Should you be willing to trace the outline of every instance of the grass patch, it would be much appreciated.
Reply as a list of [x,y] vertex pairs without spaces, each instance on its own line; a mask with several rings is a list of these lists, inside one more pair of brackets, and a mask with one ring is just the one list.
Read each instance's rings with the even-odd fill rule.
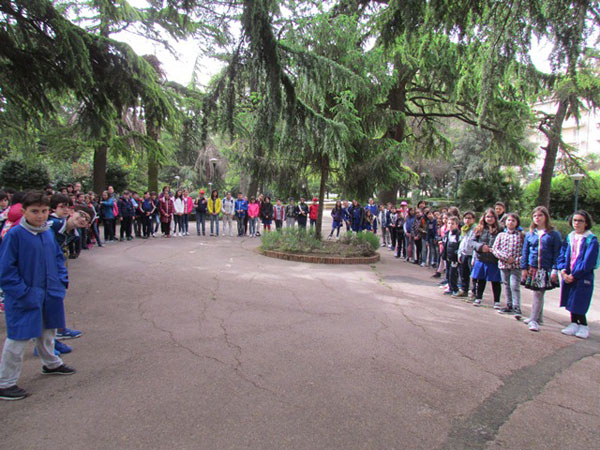
[[374,256],[380,245],[379,239],[375,234],[368,232],[353,233],[349,232],[342,235],[339,240],[325,241],[318,240],[313,232],[309,232],[296,228],[286,228],[281,231],[270,232],[264,233],[261,237],[261,249],[277,251],[298,254],[306,254],[349,257],[366,256]]

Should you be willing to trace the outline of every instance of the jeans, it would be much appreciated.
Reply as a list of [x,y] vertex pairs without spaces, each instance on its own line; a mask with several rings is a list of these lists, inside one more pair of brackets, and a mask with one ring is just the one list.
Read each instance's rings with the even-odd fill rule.
[[184,233],[188,233],[189,227],[189,213],[188,215],[187,213],[182,216],[182,225],[183,231]]
[[102,245],[102,243],[100,237],[98,225],[97,221],[94,221],[92,224],[91,229],[92,235],[95,239],[98,246],[101,247]]
[[255,218],[250,217],[249,220],[249,228],[250,236],[253,237],[256,235],[256,226],[258,222],[258,217],[253,217]]
[[501,272],[503,284],[505,285],[505,291],[507,307],[511,307],[514,309],[519,309],[519,311],[521,307],[520,294],[520,288],[521,272],[518,268],[516,269],[502,269]]
[[[21,373],[24,353],[30,340],[15,340],[6,338],[0,363],[0,388],[5,388],[16,385],[16,384]],[[42,364],[51,369],[61,366],[63,362],[60,357],[54,355],[54,342],[56,333],[56,329],[44,329],[41,338],[35,338],[34,342],[41,360]]]
[[233,237],[232,220],[232,215],[230,214],[224,214],[223,217],[223,235],[227,235],[227,229],[229,229],[229,235]]
[[295,224],[295,220],[296,221],[294,217],[287,217],[286,220],[286,227],[291,228],[289,227],[293,228]]
[[275,226],[277,231],[278,229],[278,231],[282,229],[282,225],[283,221],[281,220],[275,220]]
[[545,291],[533,291],[533,296],[530,320],[538,323],[538,324],[542,321],[543,315],[543,311]]
[[[471,278],[472,262],[472,255],[463,255],[461,259],[460,273],[461,285],[461,290],[466,293],[468,293],[470,285]],[[475,294],[475,284],[473,284],[473,291]]]
[[202,235],[205,235],[205,217],[206,213],[202,212],[196,212],[196,221],[197,235],[200,235],[200,227],[202,230]]
[[427,247],[427,265],[432,267],[437,265],[439,257],[438,252],[438,246],[434,239],[429,238],[431,239],[427,239],[426,243]]
[[245,234],[245,228],[244,224],[245,220],[245,215],[243,216],[238,216],[236,217],[237,221],[238,232],[238,236],[244,236]]
[[[210,233],[211,235],[216,234],[217,237],[219,234],[219,215],[217,214],[211,214],[210,217]],[[215,230],[216,227],[216,232]]]
[[181,234],[183,231],[183,215],[176,215],[178,214],[174,215],[174,220],[175,224],[174,229],[174,236],[178,232]]
[[151,216],[143,215],[141,218],[142,222],[143,234],[144,237],[149,237],[152,232],[152,218]]
[[453,293],[458,291],[458,283],[457,285],[458,277],[458,262],[453,262],[447,261],[448,267],[448,284],[451,292]]

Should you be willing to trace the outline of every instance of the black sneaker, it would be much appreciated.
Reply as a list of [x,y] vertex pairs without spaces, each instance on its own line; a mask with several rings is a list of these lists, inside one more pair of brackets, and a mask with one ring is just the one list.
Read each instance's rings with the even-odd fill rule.
[[511,307],[504,307],[498,311],[498,313],[503,314],[512,314],[513,312],[513,308]]
[[70,367],[63,364],[63,365],[53,369],[50,369],[45,366],[42,367],[42,374],[47,375],[71,375],[77,372],[76,371],[75,369]]
[[435,278],[439,278],[441,277],[441,273],[440,272],[436,272],[430,277]]
[[5,400],[19,400],[24,398],[30,395],[26,391],[20,388],[16,384],[7,388],[0,388],[0,399]]

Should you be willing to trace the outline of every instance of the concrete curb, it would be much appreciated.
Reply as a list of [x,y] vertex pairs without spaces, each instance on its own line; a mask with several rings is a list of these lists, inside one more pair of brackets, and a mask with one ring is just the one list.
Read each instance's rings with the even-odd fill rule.
[[263,255],[268,257],[292,261],[319,264],[372,264],[378,262],[381,256],[377,253],[376,255],[368,257],[349,257],[335,256],[313,255],[294,254],[269,250],[258,250]]

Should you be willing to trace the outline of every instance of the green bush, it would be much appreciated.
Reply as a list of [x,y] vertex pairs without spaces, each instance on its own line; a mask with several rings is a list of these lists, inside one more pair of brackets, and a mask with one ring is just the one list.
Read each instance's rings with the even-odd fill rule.
[[351,245],[357,247],[367,247],[374,251],[376,251],[381,246],[378,236],[371,232],[361,232],[355,233],[351,232],[347,232],[341,236],[340,241],[341,243]]
[[508,179],[506,175],[501,172],[494,172],[485,175],[483,178],[466,180],[460,187],[459,202],[462,208],[472,209],[476,211],[484,211],[485,209],[494,205],[496,201],[503,201],[507,206],[508,210],[519,210],[522,194],[522,188],[515,182]]
[[[550,212],[552,216],[556,218],[565,219],[573,212],[574,202],[574,182],[568,175],[558,175],[553,178],[550,197]],[[578,201],[578,207],[592,213],[596,211],[600,211],[600,171],[589,172],[589,176],[583,179],[579,184]],[[540,185],[540,180],[538,179],[529,184],[524,190],[523,199],[525,210],[531,211],[535,207]],[[600,220],[599,216],[596,220]]]
[[298,228],[286,228],[280,231],[270,232],[263,233],[261,237],[261,248],[264,250],[277,250],[294,253],[309,253],[322,248],[322,242],[315,237],[314,233]]
[[0,184],[6,188],[12,188],[18,190],[43,189],[50,183],[50,178],[47,169],[41,164],[37,162],[27,163],[23,161],[10,159],[3,162],[0,168]]

